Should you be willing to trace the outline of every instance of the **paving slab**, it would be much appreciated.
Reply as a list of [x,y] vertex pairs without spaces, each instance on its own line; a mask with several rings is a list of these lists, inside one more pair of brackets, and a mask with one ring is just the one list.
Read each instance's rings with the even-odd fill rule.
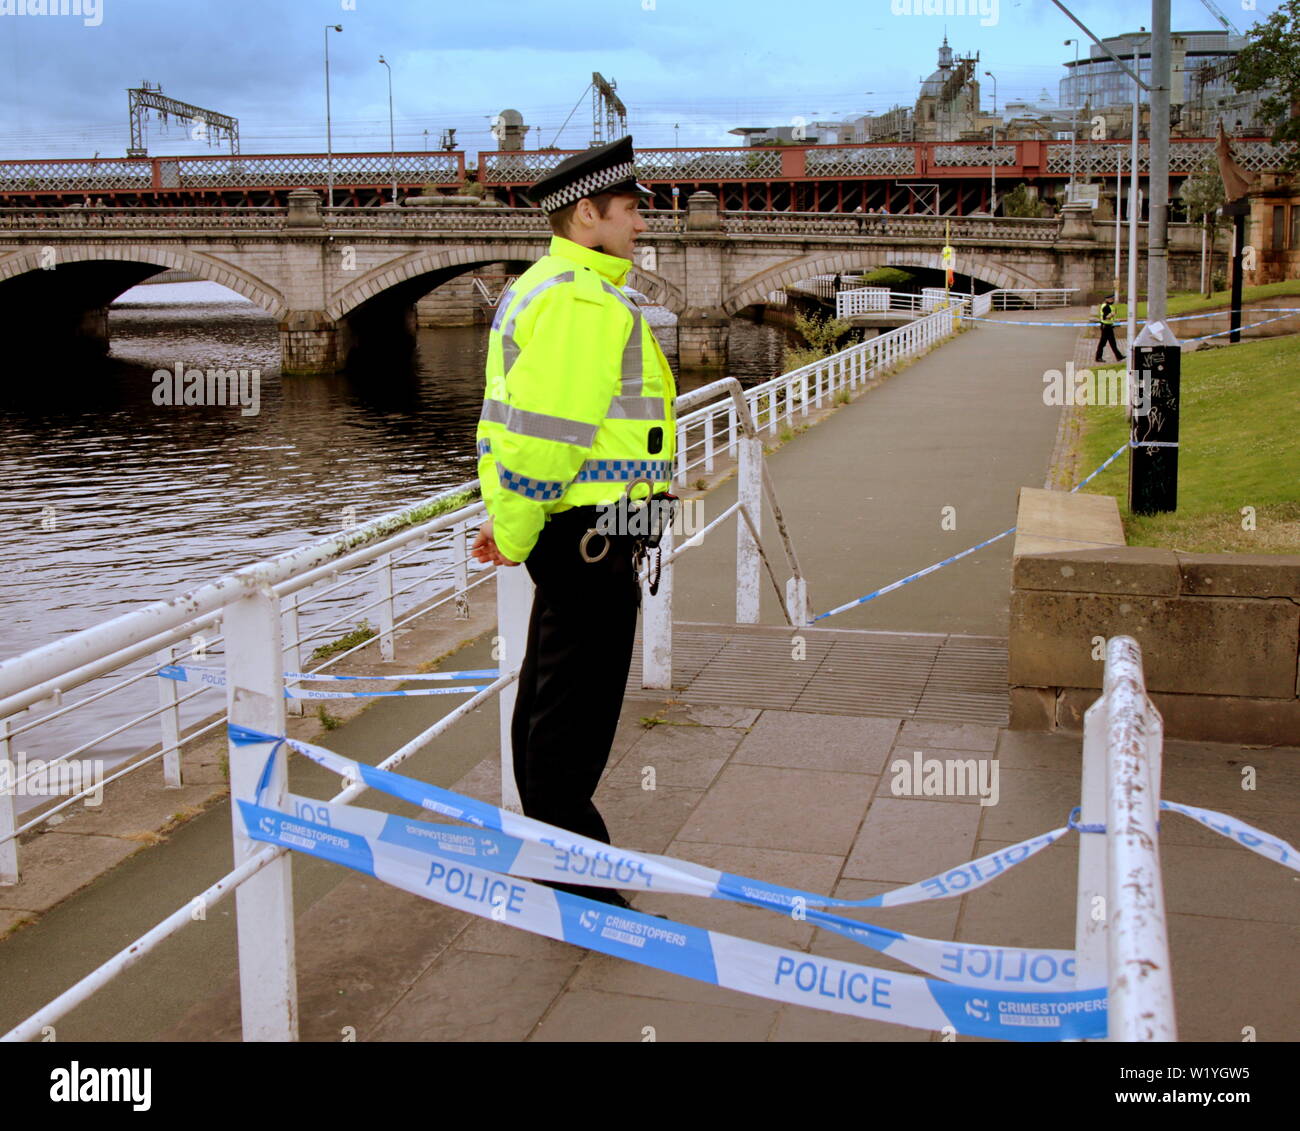
[[795,769],[821,770],[879,775],[897,733],[901,719],[869,718],[796,712],[763,711],[739,745],[735,760],[740,763]]
[[567,1041],[588,1043],[639,1042],[761,1042],[769,1039],[778,1011],[776,1004],[744,995],[756,1008],[748,1009],[582,989],[566,992],[528,1038],[534,1041]]
[[979,808],[942,801],[876,797],[845,862],[843,875],[848,878],[907,883],[916,882],[970,860],[979,822]]
[[681,831],[680,839],[771,848],[791,848],[817,853],[843,852],[849,847],[865,812],[877,779],[869,775],[837,773],[817,770],[794,770],[731,763],[724,769]]

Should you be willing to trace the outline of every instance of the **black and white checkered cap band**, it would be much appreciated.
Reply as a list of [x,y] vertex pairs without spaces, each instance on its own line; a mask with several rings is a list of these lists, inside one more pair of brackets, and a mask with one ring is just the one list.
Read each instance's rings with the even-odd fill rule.
[[635,178],[634,163],[624,162],[586,175],[566,186],[542,198],[539,202],[541,209],[547,213],[554,212],[586,196],[593,195],[609,187]]

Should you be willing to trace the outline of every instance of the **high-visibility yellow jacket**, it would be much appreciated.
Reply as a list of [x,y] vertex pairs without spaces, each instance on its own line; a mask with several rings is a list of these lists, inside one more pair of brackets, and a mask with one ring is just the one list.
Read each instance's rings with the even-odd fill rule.
[[[526,560],[550,512],[618,500],[632,479],[649,479],[654,491],[669,489],[675,452],[674,378],[660,345],[635,304],[621,290],[632,263],[554,235],[547,254],[520,276],[501,299],[489,336],[484,404],[477,431],[478,469],[483,499],[493,520],[495,541],[502,554],[514,561]],[[637,499],[648,493],[638,487]]]
[[1116,311],[1114,306],[1107,302],[1102,302],[1097,309],[1098,322],[1103,325],[1113,325]]

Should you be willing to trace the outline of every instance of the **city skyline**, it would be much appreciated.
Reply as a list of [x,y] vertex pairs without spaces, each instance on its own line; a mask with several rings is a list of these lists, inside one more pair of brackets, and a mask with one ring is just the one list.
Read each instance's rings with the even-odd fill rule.
[[[239,118],[244,153],[323,152],[326,146],[323,54],[326,24],[343,24],[343,33],[329,32],[334,149],[338,152],[388,149],[387,82],[380,53],[392,63],[395,142],[399,150],[437,149],[443,129],[455,129],[457,146],[469,153],[497,148],[490,122],[501,110],[516,108],[530,128],[524,147],[585,148],[591,141],[591,94],[583,93],[594,70],[615,81],[628,110],[628,129],[640,147],[741,145],[732,129],[832,121],[914,104],[920,82],[933,71],[944,35],[957,54],[980,53],[980,68],[996,74],[998,102],[1054,100],[1075,35],[1085,57],[1089,42],[1050,0],[930,0],[936,15],[924,14],[926,0],[869,0],[793,28],[788,9],[769,0],[716,0],[688,5],[672,0],[576,0],[564,8],[486,0],[469,10],[430,11],[412,0],[318,0],[290,5],[236,0],[190,0],[183,12],[142,0],[98,0],[95,16],[18,16],[19,0],[0,2],[0,92],[8,111],[0,136],[0,157],[13,158],[124,157],[128,143],[127,88],[157,82],[168,96]],[[192,139],[187,124],[172,122],[166,132],[154,117],[146,139],[151,155],[218,154],[222,148]],[[1137,29],[1144,12],[1121,24],[1103,0],[1077,0],[1070,9],[1101,38]],[[1199,0],[1173,0],[1174,30],[1212,30],[1216,22]],[[1223,7],[1240,31],[1276,10],[1278,0],[1258,0],[1254,10]],[[872,63],[862,44],[895,63]]]

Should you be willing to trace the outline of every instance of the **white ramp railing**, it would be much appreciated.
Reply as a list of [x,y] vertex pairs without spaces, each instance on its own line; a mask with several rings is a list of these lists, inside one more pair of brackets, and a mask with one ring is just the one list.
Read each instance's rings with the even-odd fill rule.
[[1175,1041],[1176,1033],[1157,827],[1160,800],[1163,721],[1145,693],[1140,647],[1131,637],[1119,636],[1107,640],[1103,694],[1085,714],[1076,940],[1078,987],[1108,986],[1108,1041]]

